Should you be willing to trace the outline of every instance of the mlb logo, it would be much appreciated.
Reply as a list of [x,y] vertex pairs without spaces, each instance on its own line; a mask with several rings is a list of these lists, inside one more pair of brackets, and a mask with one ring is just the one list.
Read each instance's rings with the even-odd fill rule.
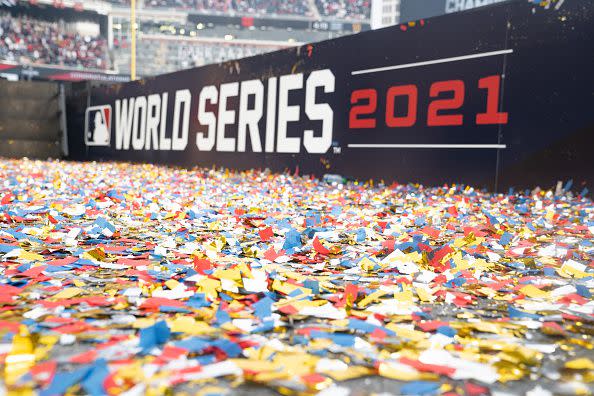
[[87,108],[85,120],[85,144],[88,146],[110,146],[111,128],[111,117],[112,109],[110,105],[104,105],[102,106],[95,106]]

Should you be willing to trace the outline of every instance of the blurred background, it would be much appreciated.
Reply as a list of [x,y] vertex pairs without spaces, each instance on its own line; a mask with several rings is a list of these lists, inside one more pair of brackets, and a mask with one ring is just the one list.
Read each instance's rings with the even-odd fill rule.
[[[494,3],[502,0],[339,0],[136,0],[135,5],[137,40],[137,76],[144,77],[245,57],[419,19]],[[3,0],[0,4],[0,72],[3,79],[93,80],[124,81],[130,73],[131,51],[131,0],[82,1],[64,0]]]

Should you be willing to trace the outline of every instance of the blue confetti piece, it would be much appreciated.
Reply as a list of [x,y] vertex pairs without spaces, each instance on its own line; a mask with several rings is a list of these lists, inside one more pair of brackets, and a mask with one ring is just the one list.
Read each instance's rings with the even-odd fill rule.
[[271,316],[272,314],[272,306],[274,302],[271,298],[267,297],[265,297],[260,300],[252,305],[255,311],[255,315],[262,320],[263,319]]
[[285,236],[285,241],[283,245],[283,249],[286,250],[302,246],[301,239],[301,234],[294,230],[292,229],[286,233]]
[[364,242],[366,238],[366,233],[364,229],[362,227],[355,232],[357,242]]
[[190,337],[190,338],[180,341],[174,343],[175,346],[181,348],[188,350],[191,353],[198,353],[210,346],[209,340],[204,338],[198,337]]
[[522,311],[510,305],[508,307],[508,313],[510,318],[513,319],[518,319],[525,318],[538,320],[542,317],[541,316],[537,314],[527,313],[529,312]]
[[457,334],[457,331],[453,328],[449,326],[441,326],[436,329],[436,332],[446,336],[452,338]]
[[71,372],[59,372],[55,374],[54,378],[49,387],[39,392],[39,396],[52,396],[64,394],[68,389],[75,384],[80,382],[89,372],[91,368],[90,366],[85,366]]
[[400,389],[400,393],[406,395],[420,395],[435,394],[439,389],[441,385],[437,382],[423,381],[413,381],[404,385]]
[[206,299],[205,294],[201,293],[198,293],[191,297],[190,297],[186,303],[187,306],[191,308],[198,308],[207,307],[211,305],[212,305],[212,303]]
[[237,357],[242,353],[242,349],[237,343],[224,339],[220,339],[216,341],[211,345],[223,351],[228,357],[233,358]]
[[571,179],[567,181],[563,189],[566,192],[568,192],[571,188],[573,185],[573,179]]
[[216,313],[215,316],[217,324],[221,325],[225,323],[227,323],[231,321],[230,315],[225,311],[219,308]]
[[591,293],[587,287],[583,285],[575,285],[577,292],[577,294],[585,298],[591,299],[592,298],[592,294]]
[[384,327],[375,325],[358,319],[349,319],[348,327],[353,330],[357,330],[366,333],[371,333],[377,329],[381,330],[390,336],[394,336],[395,332]]
[[11,251],[20,248],[17,246],[10,245],[4,244],[0,244],[0,253],[7,253]]
[[215,363],[217,360],[216,356],[213,354],[209,354],[207,355],[199,356],[194,359],[201,365],[205,365]]
[[165,321],[159,321],[152,326],[141,329],[139,334],[140,338],[139,346],[141,347],[143,353],[148,353],[151,349],[155,347],[163,344],[170,338],[171,332]]
[[101,396],[106,394],[106,391],[103,385],[105,379],[109,374],[109,370],[105,359],[98,359],[95,363],[93,368],[91,369],[82,382],[82,386],[85,391],[90,395],[95,396]]
[[24,272],[29,269],[32,265],[32,264],[28,263],[30,264],[23,264],[17,267],[17,270],[20,272]]
[[259,326],[255,328],[253,328],[251,332],[254,333],[259,333],[266,332],[270,331],[274,329],[274,320],[268,320],[264,322]]
[[555,269],[550,267],[546,267],[542,269],[545,276],[554,276],[555,274]]
[[320,293],[319,286],[319,282],[320,281],[307,279],[307,280],[304,281],[304,287],[311,290],[313,294],[318,294]]
[[351,347],[355,345],[356,336],[350,334],[336,333],[330,333],[317,330],[313,330],[315,331],[311,331],[310,336],[313,339],[323,338],[324,339],[331,339],[334,343],[334,344],[346,347]]
[[170,312],[181,313],[190,313],[191,311],[187,309],[182,307],[164,306],[160,306],[159,308],[159,312],[172,313]]

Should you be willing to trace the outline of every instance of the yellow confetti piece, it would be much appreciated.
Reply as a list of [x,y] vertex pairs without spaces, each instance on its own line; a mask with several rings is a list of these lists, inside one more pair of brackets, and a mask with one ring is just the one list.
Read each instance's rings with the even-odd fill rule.
[[378,290],[362,299],[358,304],[359,307],[364,308],[366,307],[373,302],[378,300],[383,296],[387,294],[387,292],[383,290]]
[[413,302],[413,295],[412,290],[408,289],[407,289],[400,292],[396,292],[394,293],[394,297],[399,303],[403,303],[412,304]]
[[420,341],[424,340],[428,338],[428,334],[423,332],[397,325],[393,323],[386,324],[386,328],[395,332],[398,337],[409,339],[415,341]]
[[330,377],[336,381],[345,381],[372,375],[374,374],[374,370],[363,366],[350,366],[345,370],[333,370],[323,371],[324,374]]
[[198,291],[207,295],[211,299],[217,299],[218,294],[221,290],[221,282],[218,280],[210,278],[205,278],[196,283],[198,287]]
[[6,384],[12,385],[23,375],[28,372],[35,362],[34,346],[32,340],[25,330],[20,334],[14,335],[12,343],[12,348],[10,352],[6,357],[4,361],[5,366],[4,377]]
[[61,299],[69,299],[79,295],[83,292],[83,289],[76,287],[71,287],[63,290],[52,296],[52,299],[60,300]]
[[243,370],[255,371],[256,372],[278,371],[282,368],[272,361],[251,359],[230,359],[230,361],[234,362],[237,366]]
[[140,329],[148,327],[154,325],[156,321],[152,318],[138,318],[132,325],[133,328]]
[[21,259],[31,261],[43,261],[44,257],[43,256],[36,253],[30,252],[23,250],[21,250],[18,257]]
[[374,267],[375,269],[376,264],[368,258],[366,257],[365,257],[359,262],[359,266],[365,271],[369,271],[367,272],[373,271]]
[[429,380],[438,378],[438,376],[429,374],[424,374],[419,372],[411,367],[405,366],[405,365],[388,362],[380,363],[378,372],[380,376],[396,380],[405,381]]
[[579,279],[590,276],[582,269],[586,267],[578,263],[572,262],[571,260],[564,263],[561,268],[556,271],[563,276],[568,276],[573,277]]
[[180,284],[179,282],[173,279],[172,279],[165,281],[165,284],[168,288],[172,290],[177,288]]
[[565,364],[565,368],[576,370],[594,370],[594,363],[591,359],[587,358],[579,358],[566,362]]
[[520,290],[521,293],[528,297],[533,298],[546,299],[550,297],[550,293],[539,289],[533,285],[529,285],[522,287]]
[[241,272],[239,268],[235,267],[236,268],[228,269],[223,269],[215,271],[213,275],[217,278],[222,279],[226,279],[240,282],[242,277]]
[[287,282],[283,282],[275,278],[272,285],[272,289],[286,295],[290,294],[296,290],[300,290],[303,295],[308,295],[312,293],[311,289],[304,288]]
[[416,287],[415,289],[419,298],[422,302],[431,302],[434,298],[430,292],[424,288],[422,287]]

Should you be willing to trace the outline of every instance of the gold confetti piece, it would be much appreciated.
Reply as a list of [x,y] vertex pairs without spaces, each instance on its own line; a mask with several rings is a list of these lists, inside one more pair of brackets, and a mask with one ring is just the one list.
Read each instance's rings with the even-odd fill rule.
[[16,383],[19,378],[30,370],[30,369],[35,363],[34,345],[26,329],[21,328],[21,334],[18,334],[13,337],[12,346],[11,350],[4,360],[4,379],[7,385],[12,385]]
[[84,253],[82,257],[85,258],[94,260],[99,261],[105,261],[106,257],[105,251],[101,248],[97,248],[91,250]]
[[403,326],[397,325],[393,323],[386,324],[386,328],[395,332],[398,337],[405,338],[414,341],[420,341],[424,340],[428,338],[428,334],[423,332],[412,329],[407,328]]
[[533,298],[546,299],[550,297],[550,293],[539,289],[536,287],[532,285],[528,285],[521,288],[520,292],[528,297]]
[[213,328],[204,321],[196,320],[192,317],[188,316],[182,316],[174,319],[167,320],[168,325],[169,325],[172,332],[177,332],[184,333],[190,335],[202,335],[209,334],[217,330]]
[[132,324],[133,328],[141,329],[144,328],[154,325],[156,321],[154,318],[139,318]]
[[229,389],[227,388],[220,387],[214,386],[206,386],[202,388],[196,393],[195,392],[195,396],[200,396],[219,395],[223,395],[227,394]]
[[435,380],[439,376],[432,374],[419,372],[411,367],[401,364],[386,362],[384,362],[379,364],[378,374],[383,377],[401,381]]
[[366,257],[359,262],[359,266],[365,271],[371,272],[374,268],[376,265],[376,263],[375,263],[368,258]]
[[44,257],[41,255],[36,253],[30,252],[23,250],[21,250],[18,257],[21,259],[31,261],[43,261]]
[[179,282],[173,279],[172,279],[165,281],[165,285],[171,290],[176,289],[180,284]]
[[205,278],[196,283],[198,287],[198,291],[207,295],[211,299],[217,299],[218,294],[221,290],[221,282],[218,280],[210,278]]
[[568,260],[563,264],[561,268],[556,271],[560,276],[572,277],[579,279],[589,276],[585,271],[585,265],[576,262],[572,260]]
[[587,358],[579,358],[566,362],[564,366],[564,367],[569,369],[578,370],[594,370],[594,363],[591,359]]
[[383,296],[387,294],[387,292],[383,290],[378,290],[368,295],[360,301],[357,305],[362,308],[366,307],[373,302],[378,300]]
[[416,287],[415,289],[417,293],[418,298],[423,302],[430,302],[434,300],[434,298],[430,292],[426,289],[422,287]]
[[83,289],[76,287],[71,287],[63,290],[52,296],[52,299],[58,300],[63,299],[69,299],[79,295],[83,292]]
[[516,381],[526,377],[529,371],[521,366],[507,361],[499,361],[494,364],[494,366],[497,370],[498,376],[498,381],[502,383],[506,383],[512,381]]
[[304,296],[311,294],[311,290],[306,288],[291,284],[291,283],[279,281],[280,280],[274,280],[272,285],[272,289],[286,295],[288,295],[297,290],[301,291]]
[[395,300],[396,300],[400,303],[412,304],[413,302],[413,295],[412,290],[408,289],[405,290],[401,292],[395,292],[394,295]]
[[234,362],[237,366],[243,370],[247,370],[255,372],[274,372],[278,371],[282,368],[276,364],[278,363],[264,360],[246,359],[230,359],[230,361]]

